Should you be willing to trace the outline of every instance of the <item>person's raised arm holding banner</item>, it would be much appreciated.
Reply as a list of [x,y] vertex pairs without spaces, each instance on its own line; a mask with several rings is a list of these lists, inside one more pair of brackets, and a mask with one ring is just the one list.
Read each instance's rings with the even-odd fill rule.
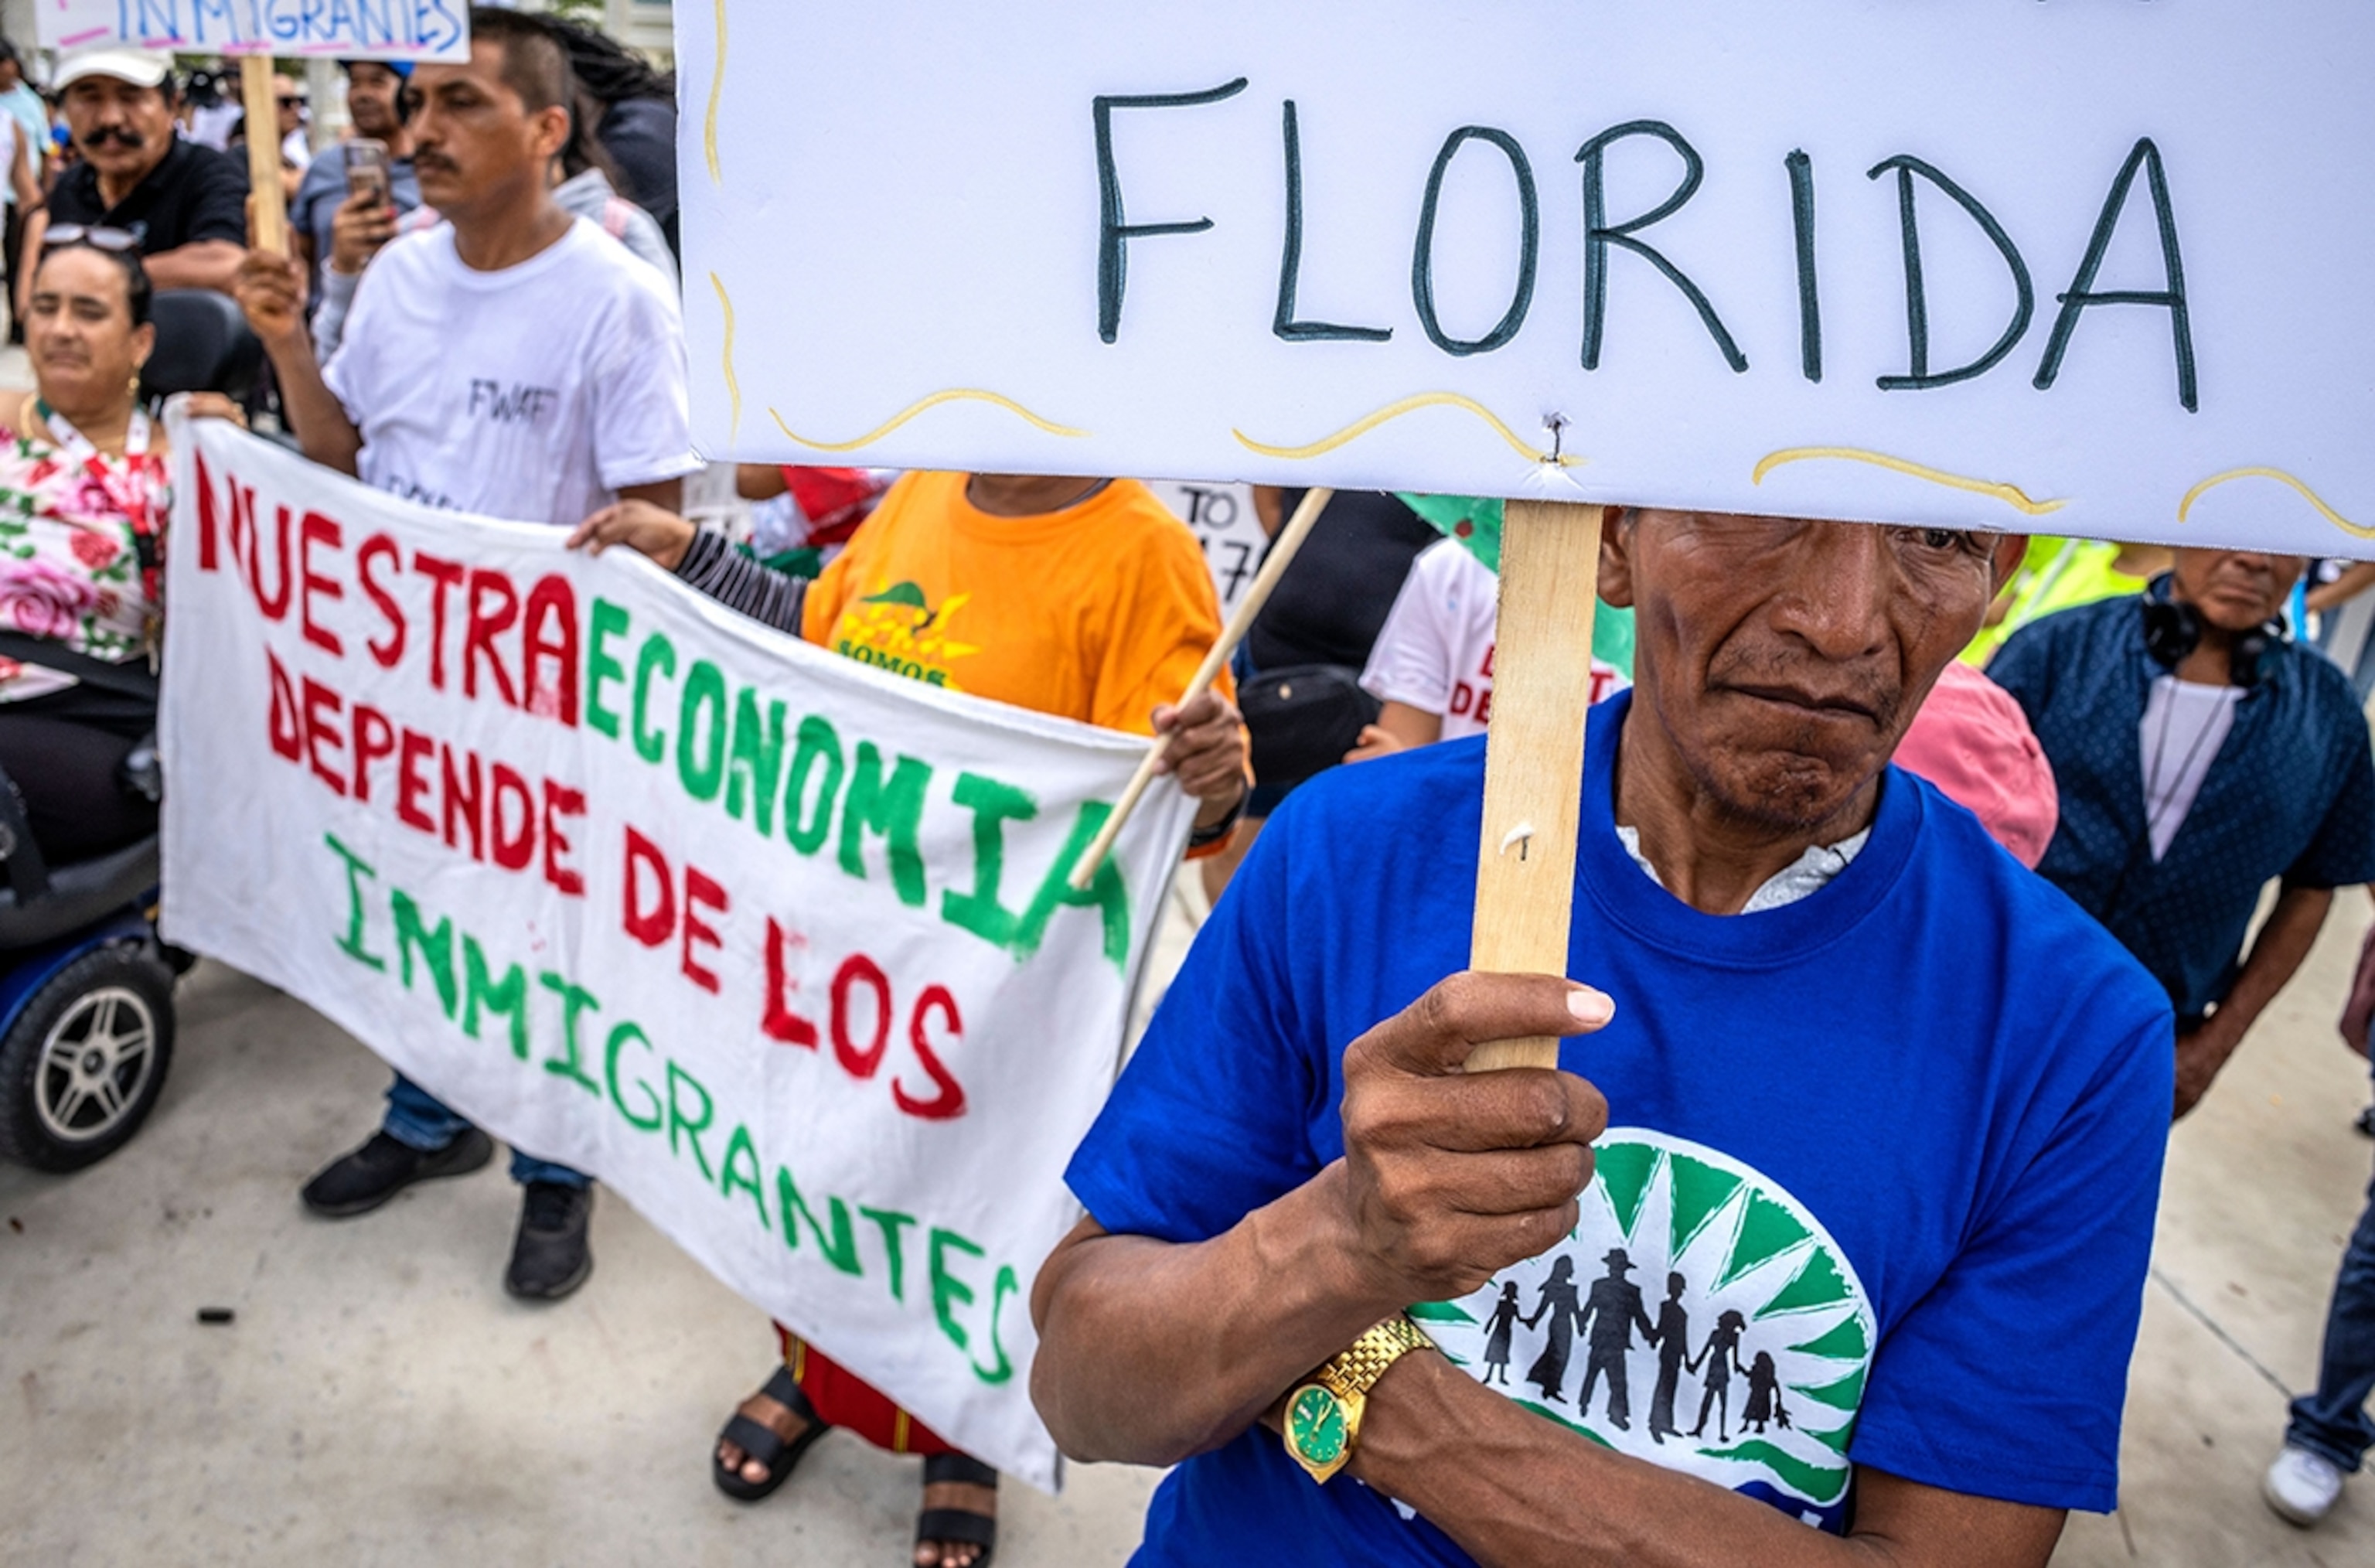
[[[1954,532],[1650,511],[1625,513],[1603,547],[1603,594],[1638,611],[1637,687],[1591,720],[1569,973],[1587,981],[1465,973],[1483,767],[1480,743],[1452,743],[1323,778],[1275,819],[1207,929],[1069,1176],[1091,1216],[1039,1274],[1034,1397],[1061,1446],[1079,1457],[1178,1465],[1153,1502],[1141,1563],[1302,1561],[1600,1564],[2045,1564],[2067,1510],[2112,1507],[2121,1404],[2149,1249],[2172,1075],[2170,1013],[2158,989],[2105,933],[1888,757],[1941,668],[1972,635],[2023,541]],[[1564,1071],[1460,1072],[1478,1042],[1565,1034]]]

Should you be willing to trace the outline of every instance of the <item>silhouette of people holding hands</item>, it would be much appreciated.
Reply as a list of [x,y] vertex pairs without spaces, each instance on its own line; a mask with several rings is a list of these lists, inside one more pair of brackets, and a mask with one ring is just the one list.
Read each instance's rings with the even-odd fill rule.
[[1737,1310],[1728,1310],[1719,1315],[1717,1325],[1697,1361],[1707,1365],[1703,1384],[1704,1391],[1698,1419],[1690,1435],[1694,1440],[1703,1436],[1706,1421],[1711,1409],[1717,1411],[1719,1422],[1719,1442],[1728,1442],[1729,1384],[1735,1370],[1746,1374],[1739,1361],[1739,1344],[1745,1328],[1745,1320]]
[[1654,1388],[1648,1430],[1653,1441],[1661,1444],[1666,1436],[1683,1436],[1674,1418],[1674,1405],[1680,1378],[1689,1354],[1689,1318],[1681,1300],[1687,1286],[1684,1277],[1676,1272],[1669,1275],[1667,1298],[1661,1304],[1656,1326],[1648,1338],[1659,1351],[1659,1375]]
[[1535,1312],[1524,1323],[1531,1330],[1548,1315],[1549,1330],[1547,1342],[1525,1377],[1537,1385],[1548,1402],[1565,1403],[1562,1388],[1575,1332],[1583,1326],[1579,1291],[1574,1282],[1573,1257],[1563,1255],[1554,1261],[1550,1276],[1542,1287],[1542,1297]]
[[1504,1283],[1501,1293],[1486,1322],[1486,1340],[1483,1354],[1485,1372],[1483,1381],[1488,1386],[1496,1383],[1507,1387],[1508,1384],[1507,1365],[1510,1360],[1513,1330],[1521,1315],[1518,1284],[1514,1280]]
[[1747,1372],[1748,1394],[1743,1415],[1743,1427],[1761,1435],[1770,1421],[1786,1431],[1790,1428],[1790,1415],[1781,1400],[1778,1372],[1770,1353],[1759,1351]]
[[1593,1283],[1577,1328],[1589,1327],[1589,1359],[1585,1382],[1578,1401],[1578,1410],[1588,1416],[1595,1387],[1604,1372],[1609,1380],[1608,1420],[1618,1431],[1630,1431],[1627,1362],[1636,1326],[1654,1341],[1655,1328],[1648,1317],[1640,1289],[1625,1277],[1633,1269],[1627,1252],[1618,1247],[1605,1255],[1606,1275]]

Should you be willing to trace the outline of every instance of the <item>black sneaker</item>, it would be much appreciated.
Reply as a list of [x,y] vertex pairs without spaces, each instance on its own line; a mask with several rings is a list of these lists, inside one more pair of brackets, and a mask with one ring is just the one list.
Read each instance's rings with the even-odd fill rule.
[[441,1150],[424,1152],[411,1148],[382,1131],[316,1174],[301,1190],[301,1201],[314,1213],[330,1218],[352,1217],[378,1208],[408,1185],[420,1181],[467,1174],[485,1166],[492,1157],[493,1142],[484,1132],[470,1127]]
[[2371,1105],[2361,1113],[2354,1125],[2357,1131],[2365,1137],[2375,1138],[2375,1105]]
[[509,1294],[526,1300],[556,1301],[573,1292],[589,1277],[593,1266],[588,1241],[593,1195],[591,1187],[537,1182],[525,1185],[521,1218],[504,1285]]

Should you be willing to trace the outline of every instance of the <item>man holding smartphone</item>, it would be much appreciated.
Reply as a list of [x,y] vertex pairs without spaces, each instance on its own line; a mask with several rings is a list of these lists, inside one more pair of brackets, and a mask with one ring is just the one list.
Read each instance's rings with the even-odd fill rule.
[[[326,288],[325,267],[345,274],[349,294],[368,258],[395,235],[397,219],[421,204],[412,157],[413,149],[403,97],[411,70],[410,63],[358,60],[342,63],[348,80],[348,107],[354,135],[338,148],[315,159],[308,168],[289,207],[290,232],[309,275],[313,299],[319,302]],[[343,258],[338,242],[342,223],[346,240]]]

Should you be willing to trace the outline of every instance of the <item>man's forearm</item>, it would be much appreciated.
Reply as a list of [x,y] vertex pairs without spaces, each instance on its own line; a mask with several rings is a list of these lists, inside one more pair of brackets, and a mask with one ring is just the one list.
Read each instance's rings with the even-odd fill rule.
[[1414,1509],[1489,1568],[1553,1563],[1564,1568],[1732,1568],[1742,1563],[1778,1568],[2043,1568],[2059,1537],[2062,1514],[1945,1492],[1868,1470],[1861,1472],[1856,1535],[1842,1539],[1814,1530],[1782,1512],[1714,1484],[1615,1453],[1486,1390],[1438,1356],[1422,1353],[1400,1360],[1372,1390],[1350,1474]]
[[2220,1003],[2215,1016],[2230,1051],[2255,1020],[2292,979],[2312,948],[2332,904],[2332,889],[2286,887],[2259,935],[2227,996]]
[[1080,1460],[1170,1464],[1218,1446],[1244,1432],[1295,1382],[1403,1304],[1367,1299],[1353,1267],[1340,1191],[1341,1162],[1209,1242],[1183,1246],[1138,1236],[1075,1233],[1043,1267],[1034,1299],[1042,1338],[1033,1374],[1033,1397],[1060,1448]]
[[309,338],[301,327],[289,337],[268,346],[284,407],[306,458],[349,476],[358,476],[361,436],[339,401],[327,386]]
[[245,250],[228,241],[200,241],[143,258],[152,286],[157,289],[202,289],[230,294]]

